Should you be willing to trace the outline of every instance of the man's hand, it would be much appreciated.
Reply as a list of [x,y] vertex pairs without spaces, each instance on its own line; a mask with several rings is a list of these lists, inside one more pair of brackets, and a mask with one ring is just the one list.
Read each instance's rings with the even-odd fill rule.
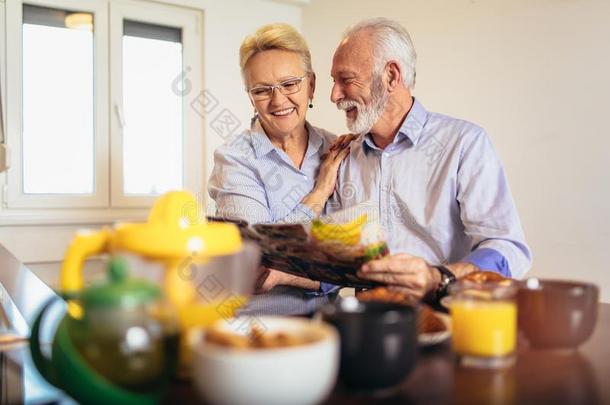
[[255,294],[260,294],[267,293],[276,286],[281,285],[288,285],[310,290],[318,290],[320,287],[320,283],[309,279],[292,275],[276,270],[263,267],[259,267],[260,274],[258,278],[255,289]]
[[419,299],[423,298],[427,293],[435,289],[439,284],[441,280],[438,270],[431,266],[422,258],[402,253],[365,263],[358,272],[358,276],[373,281],[377,281],[388,285],[389,289],[396,290]]
[[[402,253],[369,262],[364,264],[358,274],[362,278],[387,284],[390,290],[396,290],[400,292],[414,297],[420,299],[430,292],[436,289],[439,285],[441,280],[441,276],[438,270],[429,264],[422,258]],[[476,271],[481,271],[478,267],[470,263],[464,263],[460,262],[447,265],[457,278],[459,278]]]

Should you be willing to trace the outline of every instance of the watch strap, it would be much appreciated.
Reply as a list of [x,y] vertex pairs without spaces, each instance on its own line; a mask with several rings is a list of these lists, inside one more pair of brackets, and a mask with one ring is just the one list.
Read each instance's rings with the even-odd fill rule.
[[447,295],[448,286],[458,280],[455,275],[450,269],[443,265],[436,265],[432,267],[437,269],[441,275],[441,281],[436,291],[436,298],[439,299]]

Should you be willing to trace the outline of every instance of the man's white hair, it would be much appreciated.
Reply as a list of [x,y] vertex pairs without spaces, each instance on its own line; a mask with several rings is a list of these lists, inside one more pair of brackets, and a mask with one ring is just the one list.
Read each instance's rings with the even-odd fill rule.
[[388,61],[393,60],[397,61],[399,65],[404,83],[408,88],[413,89],[415,82],[416,53],[409,34],[405,28],[397,22],[384,17],[378,17],[364,20],[352,26],[344,33],[343,38],[344,39],[362,31],[370,31],[372,34],[374,58],[374,74],[380,74]]

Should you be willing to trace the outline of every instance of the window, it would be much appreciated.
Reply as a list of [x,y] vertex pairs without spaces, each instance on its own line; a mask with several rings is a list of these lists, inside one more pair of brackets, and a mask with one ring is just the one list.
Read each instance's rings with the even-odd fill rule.
[[[35,6],[23,5],[22,47],[22,136],[23,192],[27,194],[92,194],[95,188],[94,171],[94,157],[93,52],[93,15],[89,13],[74,13]],[[68,23],[73,16],[82,17],[89,24],[73,25]]]
[[[182,139],[174,134],[182,134],[182,109],[181,98],[172,92],[171,83],[182,73],[182,53],[181,30],[146,24],[125,20],[123,24],[123,71],[123,97],[124,113],[128,120],[123,129],[123,194],[141,195],[154,194],[182,187]],[[142,145],[146,145],[146,153],[142,153]],[[151,99],[158,102],[150,103]]]
[[13,153],[12,166],[7,173],[4,203],[7,209],[43,209],[66,214],[65,208],[78,208],[83,210],[134,209],[148,207],[157,195],[172,189],[185,188],[198,192],[202,187],[203,171],[203,127],[201,118],[181,93],[183,75],[188,72],[190,92],[200,92],[202,58],[201,13],[195,10],[145,1],[121,0],[16,0],[6,3],[7,21],[7,59],[7,141]]

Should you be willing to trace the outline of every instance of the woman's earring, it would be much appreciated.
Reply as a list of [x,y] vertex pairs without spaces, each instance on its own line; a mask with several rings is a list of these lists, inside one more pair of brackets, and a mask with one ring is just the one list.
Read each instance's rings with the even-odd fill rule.
[[310,99],[308,107],[311,109],[312,107],[313,109],[313,106],[312,99]]

